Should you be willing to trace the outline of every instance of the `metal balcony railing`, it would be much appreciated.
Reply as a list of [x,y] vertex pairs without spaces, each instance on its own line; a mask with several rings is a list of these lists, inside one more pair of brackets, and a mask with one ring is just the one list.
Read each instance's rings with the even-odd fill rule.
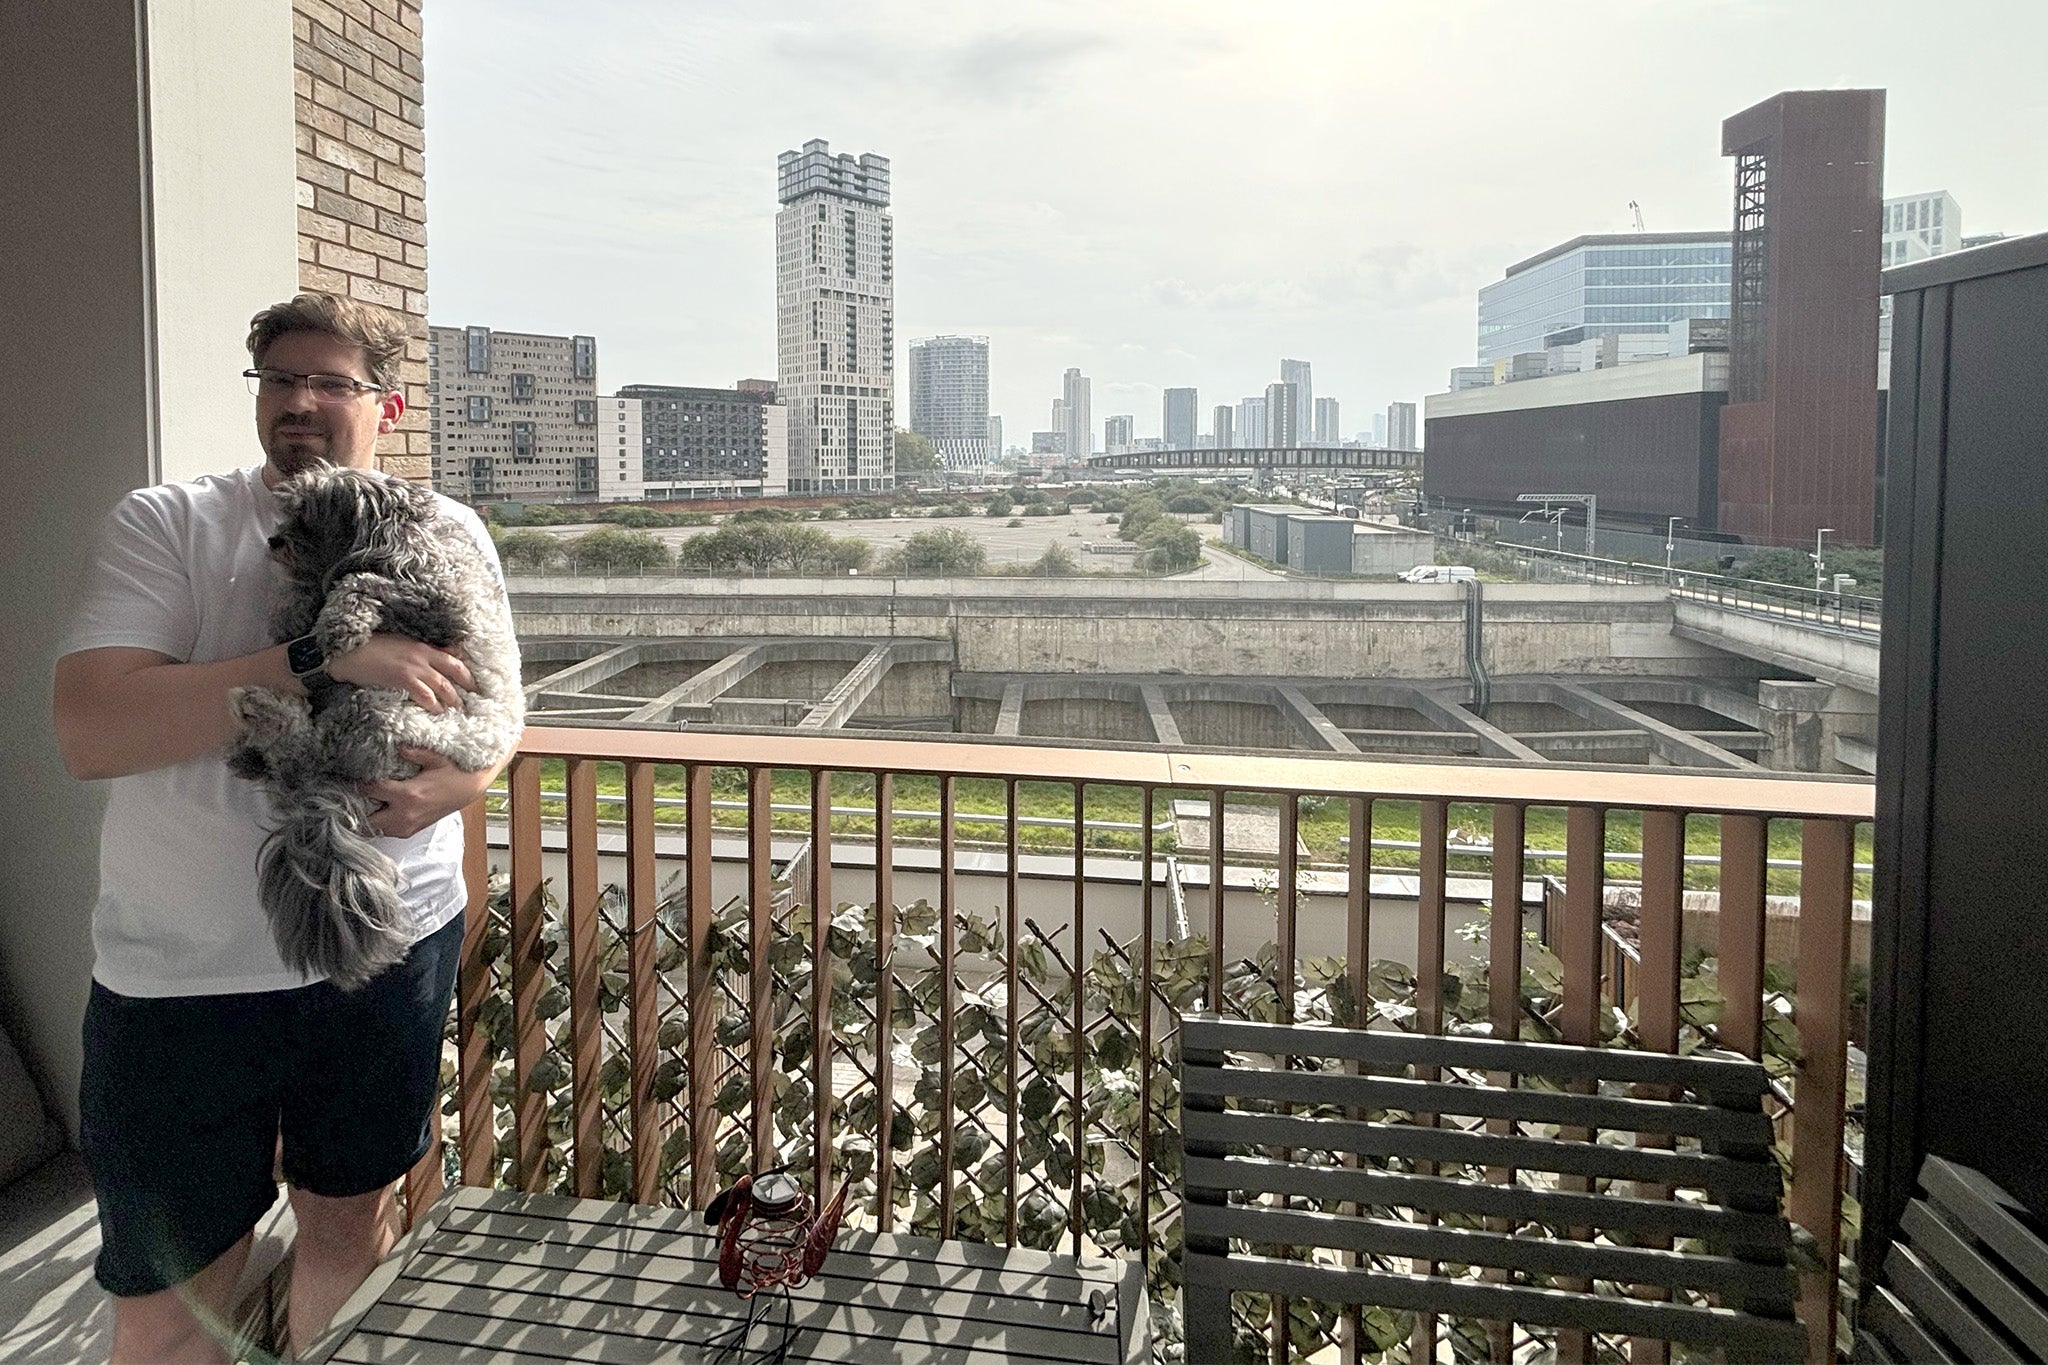
[[[1143,1258],[1169,1332],[1178,1295],[1177,1010],[1207,1007],[1240,1017],[1548,1037],[1572,1043],[1676,1050],[1693,1042],[1699,949],[1715,956],[1713,1042],[1781,1063],[1791,1219],[1813,1235],[1822,1267],[1841,1253],[1850,930],[1859,834],[1874,805],[1868,784],[1659,770],[1600,771],[950,743],[944,741],[532,727],[507,773],[502,853],[490,844],[482,803],[468,815],[469,904],[448,1088],[446,1161],[430,1156],[407,1181],[407,1207],[429,1203],[445,1180],[700,1208],[738,1173],[784,1163],[826,1188],[852,1183],[851,1217],[874,1228]],[[1515,915],[1490,915],[1478,946],[1457,941],[1448,910],[1453,827],[1488,822],[1492,905],[1523,905],[1533,811],[1545,825],[1562,809],[1564,873],[1540,945]],[[1420,831],[1403,874],[1419,881],[1415,968],[1375,959],[1370,898],[1375,829],[1397,814]],[[1772,853],[1797,866],[1796,991],[1767,986],[1765,895]],[[1620,955],[1602,925],[1611,828],[1639,824],[1641,883],[1634,942]],[[1348,1360],[1377,1348],[1359,1315],[1269,1303],[1262,1331],[1285,1322],[1298,1355],[1336,1344]],[[1225,812],[1250,804],[1272,813],[1262,901],[1216,894],[1237,864]],[[1342,905],[1341,955],[1303,952],[1304,832],[1349,875],[1317,884],[1318,906]],[[1714,853],[1720,897],[1715,943],[1682,943],[1687,850]],[[992,795],[1001,812],[998,848],[975,853],[973,904],[963,898],[960,827]],[[1837,1276],[1806,1273],[1801,1308],[1819,1358],[1834,1335]],[[1209,804],[1206,849],[1162,848],[1172,799]],[[1027,877],[1040,896],[1050,867],[1066,923],[1045,927],[1023,903]],[[912,870],[895,832],[913,813],[937,833]],[[1090,824],[1110,820],[1135,849],[1090,847]],[[1049,850],[1042,822],[1055,807],[1071,835]],[[936,890],[900,904],[909,877]]]
[[1487,551],[1543,581],[1668,587],[1674,598],[1719,606],[1748,613],[1785,618],[1819,628],[1870,635],[1880,632],[1883,599],[1846,593],[1606,559],[1539,547],[1497,542],[1486,547]]

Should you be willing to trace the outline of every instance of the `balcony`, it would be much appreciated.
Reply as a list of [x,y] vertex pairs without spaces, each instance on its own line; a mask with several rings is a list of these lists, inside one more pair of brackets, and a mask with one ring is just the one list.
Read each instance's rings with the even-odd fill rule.
[[[471,904],[447,1074],[445,1149],[407,1181],[407,1204],[422,1209],[449,1182],[700,1209],[738,1174],[782,1162],[828,1190],[849,1183],[855,1227],[1144,1261],[1157,1345],[1178,1339],[1177,1012],[1205,1007],[1236,1017],[1527,1037],[1671,1051],[1707,1041],[1770,1064],[1791,1219],[1812,1236],[1812,1266],[1835,1266],[1855,1225],[1850,1163],[1852,938],[1873,794],[1864,783],[1693,774],[1511,768],[891,740],[533,727],[491,808],[469,820]],[[1276,1357],[1357,1359],[1405,1335],[1386,1320],[1290,1303],[1290,1345],[1275,1344],[1269,1304],[1255,1301],[1241,1325]],[[1805,1274],[1801,1310],[1820,1356],[1835,1333],[1836,1275]],[[1542,848],[1530,831],[1562,827],[1562,849]]]

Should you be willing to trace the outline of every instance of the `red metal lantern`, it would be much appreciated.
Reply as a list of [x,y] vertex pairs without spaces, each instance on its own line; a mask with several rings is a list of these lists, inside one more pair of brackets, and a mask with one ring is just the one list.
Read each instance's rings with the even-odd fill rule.
[[719,1270],[721,1283],[745,1301],[767,1288],[793,1289],[807,1283],[822,1266],[841,1226],[848,1189],[843,1184],[822,1210],[796,1180],[781,1167],[744,1178],[715,1198],[705,1212],[706,1221],[717,1225],[719,1232]]

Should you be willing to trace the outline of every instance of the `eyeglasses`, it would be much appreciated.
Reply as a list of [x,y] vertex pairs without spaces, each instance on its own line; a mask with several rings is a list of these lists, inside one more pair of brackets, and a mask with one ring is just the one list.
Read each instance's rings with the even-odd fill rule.
[[383,386],[344,375],[319,373],[303,374],[278,369],[259,368],[243,371],[251,395],[284,395],[302,383],[306,385],[315,401],[324,404],[339,404],[351,401],[363,393],[382,393],[386,391]]

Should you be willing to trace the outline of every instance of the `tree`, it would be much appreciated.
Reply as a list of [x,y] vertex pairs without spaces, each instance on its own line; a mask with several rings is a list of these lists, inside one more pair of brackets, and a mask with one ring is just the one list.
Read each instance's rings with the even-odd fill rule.
[[986,566],[986,550],[970,536],[954,527],[917,532],[907,540],[900,550],[900,561],[904,573],[944,576],[970,576],[982,573]]
[[986,504],[987,515],[996,518],[1006,518],[1013,514],[1014,502],[1008,491],[998,490],[988,497]]
[[1048,546],[1038,559],[1025,567],[1024,571],[1028,576],[1045,577],[1063,577],[1080,575],[1083,570],[1078,560],[1068,548],[1056,543]]
[[902,428],[896,428],[894,434],[895,469],[898,475],[931,473],[942,470],[943,462],[935,446],[923,436]]
[[579,568],[600,568],[607,572],[618,569],[643,569],[671,564],[672,556],[660,539],[644,531],[607,526],[587,533],[570,543],[569,552]]
[[496,541],[501,560],[510,568],[540,570],[552,567],[564,559],[564,546],[560,538],[538,529],[516,529],[506,532]]
[[1138,539],[1145,552],[1142,558],[1145,568],[1162,573],[1179,573],[1198,566],[1202,558],[1202,538],[1193,528],[1177,521],[1158,519]]
[[1163,520],[1165,514],[1158,498],[1150,494],[1142,494],[1127,501],[1119,527],[1119,538],[1125,541],[1143,543],[1143,536],[1153,525]]
[[674,524],[671,517],[656,509],[631,505],[618,505],[601,509],[596,515],[596,520],[606,524],[643,529],[657,527],[666,527]]

